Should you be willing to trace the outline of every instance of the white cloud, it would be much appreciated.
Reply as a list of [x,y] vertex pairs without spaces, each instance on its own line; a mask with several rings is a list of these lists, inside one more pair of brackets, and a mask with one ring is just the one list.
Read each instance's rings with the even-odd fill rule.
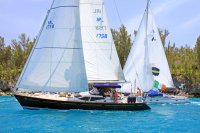
[[165,12],[176,9],[176,7],[181,6],[179,5],[186,4],[184,3],[191,1],[189,0],[167,0],[167,1],[160,3],[159,4],[157,7],[153,8],[154,15],[155,15]]
[[175,31],[186,30],[192,28],[190,27],[195,27],[199,25],[200,19],[200,15],[198,15],[192,18],[187,21],[183,22],[182,24],[175,28]]
[[183,23],[178,25],[177,26],[177,27],[172,30],[172,34],[170,34],[170,38],[174,38],[170,40],[174,40],[172,41],[177,43],[176,44],[179,46],[186,44],[190,45],[190,46],[194,47],[194,45],[196,41],[196,37],[199,36],[199,32],[198,29],[200,29],[200,24],[199,26],[200,19],[200,15],[197,15],[193,17],[188,19],[188,21],[183,21]]

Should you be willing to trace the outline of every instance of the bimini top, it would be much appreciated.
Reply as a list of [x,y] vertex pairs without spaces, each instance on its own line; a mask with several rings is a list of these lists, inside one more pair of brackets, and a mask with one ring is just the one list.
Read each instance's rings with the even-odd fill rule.
[[121,85],[120,85],[116,83],[97,83],[93,85],[93,87],[97,87],[106,88],[106,87],[113,88],[121,88]]
[[157,96],[162,96],[164,95],[160,92],[153,90],[149,90],[148,92],[148,96],[152,97]]

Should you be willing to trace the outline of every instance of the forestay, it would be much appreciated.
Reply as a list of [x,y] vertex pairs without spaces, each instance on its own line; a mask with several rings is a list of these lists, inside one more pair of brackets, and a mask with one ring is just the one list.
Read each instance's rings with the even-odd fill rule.
[[87,78],[89,82],[119,82],[120,80],[124,80],[124,76],[122,70],[116,50],[113,40],[110,28],[108,24],[108,20],[106,14],[103,1],[101,0],[81,0],[80,7],[81,5],[81,13],[80,11],[81,17],[81,27],[83,46],[84,52],[84,56],[86,68]]
[[42,27],[40,34],[36,43],[32,51],[21,75],[16,86],[18,88],[33,90],[58,92],[61,91],[72,92],[76,92],[85,91],[88,87],[87,79],[85,69],[81,36],[80,23],[79,0],[54,0],[51,8],[48,12],[47,16]]

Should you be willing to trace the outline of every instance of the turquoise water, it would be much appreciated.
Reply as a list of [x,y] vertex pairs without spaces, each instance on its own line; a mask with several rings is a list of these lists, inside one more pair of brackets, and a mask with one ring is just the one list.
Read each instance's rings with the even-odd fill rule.
[[0,133],[13,133],[30,132],[43,133],[54,132],[58,133],[62,132],[69,133],[82,133],[110,132],[118,133],[119,132],[127,132],[134,133],[132,132],[147,133],[174,133],[172,132],[179,133],[200,133],[200,99],[190,99],[190,103],[186,104],[174,104],[150,105],[152,109],[147,111],[94,111],[72,110],[65,111],[53,110],[23,110],[19,104],[14,97],[0,97]]

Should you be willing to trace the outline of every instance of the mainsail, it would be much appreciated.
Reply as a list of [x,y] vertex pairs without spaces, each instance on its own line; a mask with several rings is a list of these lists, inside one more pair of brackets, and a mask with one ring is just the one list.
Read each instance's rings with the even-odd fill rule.
[[88,86],[85,68],[83,53],[81,36],[80,23],[79,0],[54,0],[50,10],[48,12],[40,33],[27,62],[20,77],[16,86],[17,88],[21,89],[58,92],[62,91],[73,92],[78,92],[87,90]]
[[124,76],[122,70],[116,50],[112,36],[110,28],[108,24],[108,20],[106,14],[103,1],[101,0],[81,0],[80,3],[81,28],[83,45],[84,52],[84,56],[86,68],[87,78],[89,82],[118,82],[124,80]]
[[[154,80],[156,80],[163,84],[164,84],[168,87],[174,87],[173,83],[165,53],[159,34],[158,30],[155,23],[151,9],[149,7],[149,3],[146,10],[144,14],[139,28],[135,39],[133,44],[123,71],[125,76],[125,79],[133,84],[134,84],[135,80],[136,80],[137,87],[142,87],[143,91],[147,91],[153,88],[153,84]],[[159,68],[160,72],[159,75],[154,77],[151,71],[152,66],[153,67]]]

